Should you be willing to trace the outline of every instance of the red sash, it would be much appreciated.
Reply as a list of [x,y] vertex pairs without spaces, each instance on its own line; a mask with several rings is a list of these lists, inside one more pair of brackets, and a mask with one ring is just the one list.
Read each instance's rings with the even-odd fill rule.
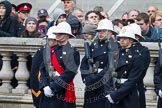
[[[66,102],[73,103],[77,100],[76,99],[74,88],[74,85],[73,80],[69,82],[67,88],[66,89],[66,93],[64,98]],[[64,72],[64,70],[60,64],[59,63],[56,56],[56,54],[53,50],[53,53],[51,55],[52,58],[51,61],[54,68],[60,75]]]

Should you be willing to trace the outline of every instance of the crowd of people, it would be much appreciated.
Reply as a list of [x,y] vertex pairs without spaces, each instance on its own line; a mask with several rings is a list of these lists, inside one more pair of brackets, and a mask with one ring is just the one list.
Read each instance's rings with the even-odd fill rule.
[[[55,9],[51,18],[46,9],[39,9],[37,13],[37,18],[31,17],[30,13],[33,7],[31,3],[22,3],[17,5],[13,4],[8,1],[0,1],[0,37],[10,37],[33,38],[42,38],[47,40],[46,45],[37,51],[33,57],[28,57],[28,69],[30,72],[30,76],[29,85],[32,91],[33,103],[36,108],[76,108],[75,86],[73,80],[79,69],[81,73],[82,81],[85,85],[84,101],[83,108],[146,108],[145,90],[146,90],[143,80],[145,76],[150,63],[150,54],[148,48],[139,42],[158,42],[162,41],[162,12],[155,6],[149,6],[147,12],[141,12],[137,9],[133,9],[126,12],[118,19],[110,19],[109,16],[102,6],[96,6],[91,10],[85,12],[76,5],[76,0],[61,0],[64,5],[64,9],[58,8]],[[154,72],[154,77],[155,91],[159,98],[157,108],[162,108],[162,74],[161,70],[162,66],[160,54]],[[72,47],[68,40],[71,38],[81,39],[85,40],[84,44],[85,48],[85,54],[80,63],[80,55],[78,50]],[[12,55],[11,68],[12,66],[14,73],[18,64],[16,55]],[[17,79],[13,79],[13,87],[16,87],[15,80]],[[2,68],[2,60],[0,60],[0,65]]]

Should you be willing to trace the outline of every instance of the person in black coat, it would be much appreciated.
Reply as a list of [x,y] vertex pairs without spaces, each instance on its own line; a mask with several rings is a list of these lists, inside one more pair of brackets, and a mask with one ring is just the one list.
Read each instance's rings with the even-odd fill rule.
[[15,17],[10,16],[11,10],[12,10],[12,6],[10,2],[8,1],[1,1],[0,4],[1,9],[3,6],[4,12],[5,13],[1,13],[0,18],[0,37],[17,37],[17,31],[15,27],[17,24],[18,23]]
[[41,62],[42,64],[43,58],[43,49],[45,48],[42,48],[38,50],[32,59],[32,62],[30,76],[30,84],[31,90],[33,101],[34,106],[37,108],[39,108],[39,104],[41,93],[42,93],[39,89],[39,78],[38,80],[39,74],[39,69]]
[[[36,106],[36,108],[39,108],[39,106],[41,94],[42,93],[40,89],[39,88],[39,79],[40,81],[39,76],[40,76],[39,72],[39,68],[41,64],[43,61],[43,53],[45,49],[46,46],[48,45],[52,47],[56,45],[57,45],[57,43],[55,37],[56,37],[53,33],[53,29],[54,31],[53,27],[49,28],[48,30],[46,39],[48,39],[47,42],[49,43],[46,43],[45,47],[40,48],[35,54],[32,59],[32,62],[30,76],[30,85],[32,94],[33,102],[34,106]],[[52,45],[51,43],[51,39],[53,43]]]
[[143,81],[143,80],[145,76],[150,63],[151,57],[150,59],[150,54],[148,48],[145,46],[141,46],[143,45],[139,42],[141,40],[145,39],[144,38],[141,34],[141,30],[140,26],[135,23],[131,23],[133,24],[130,24],[133,29],[135,34],[135,38],[138,40],[140,40],[137,42],[135,42],[133,46],[134,46],[135,51],[138,52],[143,56],[144,60],[144,64],[143,71],[141,75],[141,77],[137,85],[138,90],[139,92],[139,96],[140,108],[146,108],[146,104],[145,91],[146,91],[145,88]]
[[[109,59],[108,54],[110,50],[111,50],[113,46],[110,45],[110,41],[117,45],[118,47],[118,45],[115,40],[111,37],[114,31],[113,30],[113,26],[111,21],[106,19],[104,19],[100,21],[96,30],[98,33],[98,39],[92,42],[92,43],[89,48],[90,53],[90,59],[89,58],[89,56],[87,59],[87,55],[84,56],[81,63],[80,69],[83,83],[85,84],[86,88],[85,87],[84,100],[84,104],[83,108],[107,108],[106,102],[107,104],[107,98],[105,98],[105,97],[107,93],[107,88],[108,88],[104,83],[103,81],[105,77],[104,76],[107,72],[108,71]],[[89,61],[91,58],[92,60],[91,62]],[[88,48],[85,48],[86,51]],[[106,79],[108,79],[107,77]]]
[[66,22],[62,22],[58,24],[56,28],[56,29],[52,32],[56,34],[56,38],[58,45],[58,46],[51,47],[50,50],[45,54],[49,53],[51,54],[50,58],[46,59],[43,59],[43,61],[40,67],[40,73],[41,73],[39,86],[40,90],[42,90],[43,93],[42,93],[40,101],[40,108],[76,108],[75,102],[76,102],[75,92],[73,80],[75,76],[79,66],[80,62],[80,58],[79,51],[72,47],[68,41],[69,37],[75,37],[71,32],[71,28],[69,24]]
[[136,86],[141,77],[143,69],[144,63],[143,57],[142,57],[140,53],[135,51],[133,45],[134,42],[138,40],[135,37],[135,35],[132,28],[130,26],[126,26],[124,27],[123,27],[118,36],[119,37],[119,41],[121,48],[119,52],[119,57],[118,64],[116,69],[117,75],[117,77],[116,78],[121,81],[119,81],[115,84],[116,88],[114,91],[112,91],[106,96],[111,104],[108,104],[107,108],[140,108],[139,101],[138,91]]
[[158,96],[158,101],[157,108],[162,108],[162,70],[161,72],[162,67],[160,65],[160,57],[159,57],[155,66],[154,75],[154,81],[155,87],[155,91]]

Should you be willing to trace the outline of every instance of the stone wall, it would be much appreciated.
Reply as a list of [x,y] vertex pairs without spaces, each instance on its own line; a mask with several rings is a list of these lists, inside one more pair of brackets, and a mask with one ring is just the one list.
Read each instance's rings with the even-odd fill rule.
[[[0,72],[0,79],[2,79],[2,86],[0,86],[0,108],[6,108],[10,107],[15,108],[32,108],[32,101],[31,92],[26,85],[26,83],[29,77],[29,73],[26,66],[26,57],[29,55],[33,55],[40,47],[44,46],[45,42],[45,40],[41,38],[14,38],[16,37],[11,38],[1,37],[0,42],[0,55],[3,56],[3,64],[2,68]],[[156,59],[157,59],[158,55],[158,44],[156,43],[151,42],[147,43],[148,42],[142,44],[148,47],[150,51],[151,57],[151,62],[149,68],[145,77],[144,82],[147,87],[146,95],[147,103],[148,108],[155,108],[155,106],[157,102],[157,97],[154,91],[153,77],[153,73]],[[84,85],[82,82],[80,73],[78,70],[78,73],[75,78],[74,80],[76,91],[77,100],[77,104],[78,108],[82,107],[83,103],[84,89]],[[14,53],[20,58],[18,59],[19,63],[18,69],[15,75],[17,79],[19,82],[18,86],[14,89],[10,84],[11,80],[14,74],[12,70],[11,71],[10,60],[11,62],[10,56]],[[70,39],[70,43],[79,50],[81,57],[82,58],[84,54],[84,41],[81,39]]]

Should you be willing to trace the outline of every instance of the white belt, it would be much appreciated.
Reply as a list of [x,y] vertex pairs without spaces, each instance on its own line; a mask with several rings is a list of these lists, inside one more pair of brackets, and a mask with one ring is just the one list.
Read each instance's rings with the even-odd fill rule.
[[121,84],[125,83],[128,79],[120,79],[121,83]]
[[98,68],[98,73],[100,73],[103,69],[102,68]]

